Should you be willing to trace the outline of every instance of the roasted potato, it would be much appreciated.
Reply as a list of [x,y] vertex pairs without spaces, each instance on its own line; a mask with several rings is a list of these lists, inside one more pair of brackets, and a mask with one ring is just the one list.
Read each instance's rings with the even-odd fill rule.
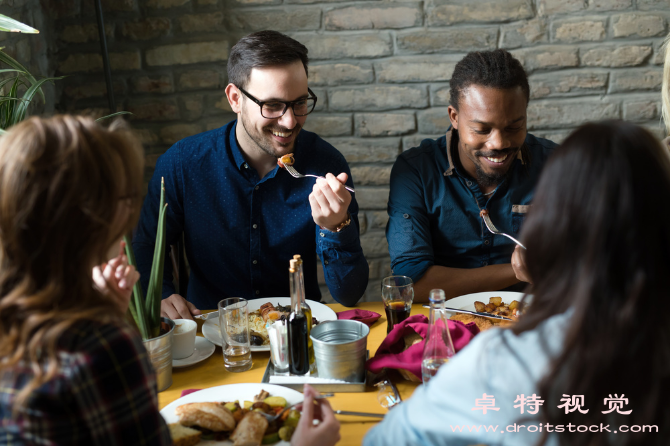
[[519,303],[516,299],[509,304],[509,309],[513,311],[514,310],[518,308]]
[[474,303],[475,309],[478,312],[486,312],[486,304],[482,303],[484,302],[475,301]]
[[496,307],[498,307],[502,305],[502,297],[491,297],[490,300],[489,304],[491,304],[495,306]]

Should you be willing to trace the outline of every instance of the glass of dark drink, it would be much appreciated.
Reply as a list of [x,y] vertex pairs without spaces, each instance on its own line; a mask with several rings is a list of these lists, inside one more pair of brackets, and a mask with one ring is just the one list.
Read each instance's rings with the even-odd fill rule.
[[391,331],[395,324],[402,322],[410,316],[412,302],[414,297],[413,285],[412,278],[405,276],[390,276],[383,279],[381,285],[381,292],[387,318],[387,334]]

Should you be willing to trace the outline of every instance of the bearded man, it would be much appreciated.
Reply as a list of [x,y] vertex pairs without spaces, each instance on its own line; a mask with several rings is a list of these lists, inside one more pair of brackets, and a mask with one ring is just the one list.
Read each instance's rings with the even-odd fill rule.
[[485,226],[479,212],[486,210],[499,231],[515,236],[519,233],[525,215],[529,208],[542,167],[556,144],[527,133],[527,109],[529,98],[529,86],[526,74],[520,62],[505,50],[469,53],[456,66],[450,84],[451,105],[447,108],[451,124],[445,136],[436,140],[426,139],[420,145],[401,154],[392,168],[388,209],[389,220],[386,231],[393,273],[410,277],[414,280],[415,302],[426,302],[431,288],[444,289],[448,298],[475,292],[518,288],[519,283],[510,262],[515,246],[508,238],[491,234]]
[[[321,294],[317,281],[317,254],[322,261],[326,283],[333,298],[341,304],[353,306],[363,294],[367,285],[369,269],[360,245],[357,202],[344,185],[354,188],[349,168],[342,154],[317,135],[302,129],[308,114],[314,110],[317,98],[307,85],[307,48],[296,40],[275,31],[261,31],[244,37],[232,48],[227,66],[229,83],[225,91],[237,119],[218,129],[192,136],[178,142],[159,158],[143,207],[138,230],[133,243],[143,286],[147,287],[155,243],[161,180],[165,178],[167,244],[176,243],[183,231],[185,249],[191,271],[186,299],[174,291],[171,263],[166,261],[163,288],[162,315],[171,318],[190,318],[201,309],[215,309],[219,301],[227,297],[255,298],[289,296],[288,262],[296,254],[302,255],[306,297],[319,302]],[[278,159],[293,152],[297,172],[321,175],[326,179],[295,178],[278,166]]]

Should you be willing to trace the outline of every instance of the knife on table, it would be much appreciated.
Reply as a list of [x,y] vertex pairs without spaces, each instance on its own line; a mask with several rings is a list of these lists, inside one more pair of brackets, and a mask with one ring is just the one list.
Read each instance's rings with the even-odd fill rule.
[[[502,320],[513,321],[513,319],[504,316],[494,315],[487,313],[470,311],[445,307],[444,310],[446,311],[465,314],[468,314],[481,317]],[[430,308],[430,305],[423,305],[424,308]]]

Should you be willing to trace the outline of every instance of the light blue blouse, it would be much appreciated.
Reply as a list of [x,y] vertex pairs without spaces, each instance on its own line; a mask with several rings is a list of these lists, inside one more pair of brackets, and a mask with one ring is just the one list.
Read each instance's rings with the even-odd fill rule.
[[[534,393],[542,401],[542,395],[537,395],[537,384],[547,372],[551,356],[557,355],[560,351],[568,316],[564,314],[549,319],[532,331],[516,336],[509,330],[491,329],[475,337],[470,344],[439,370],[438,374],[426,385],[418,387],[410,399],[390,410],[384,420],[367,434],[363,446],[392,445],[471,445],[482,443],[489,446],[500,445],[535,445],[541,435],[537,415],[528,414],[528,410],[534,411],[533,406],[525,406],[523,415],[515,400],[521,395],[530,398]],[[494,399],[494,407],[500,410],[482,410],[486,403],[476,403],[484,398],[485,393],[488,400]],[[558,445],[555,436],[550,436],[546,446]],[[545,335],[547,352],[543,347],[540,334]]]

